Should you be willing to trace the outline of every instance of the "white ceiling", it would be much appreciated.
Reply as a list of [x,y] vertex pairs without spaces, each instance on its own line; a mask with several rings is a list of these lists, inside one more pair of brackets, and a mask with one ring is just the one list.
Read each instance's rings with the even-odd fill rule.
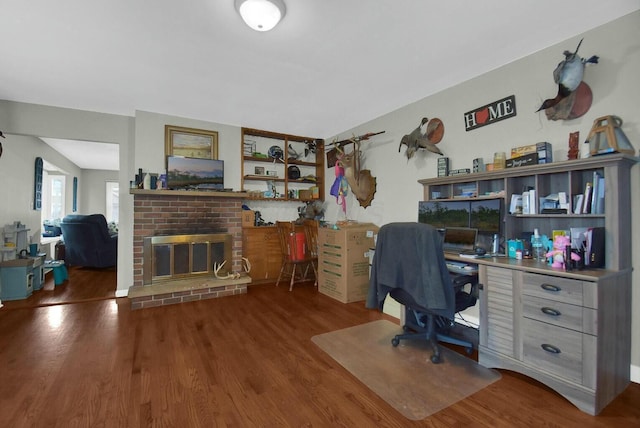
[[111,143],[90,142],[74,140],[58,139],[41,137],[40,139],[78,166],[79,168],[86,169],[109,170],[119,170],[119,145]]
[[120,0],[102,1],[70,0],[2,0],[0,35],[0,99],[57,106],[132,116],[139,110],[300,135],[327,138],[430,95],[639,9],[640,0],[532,0],[441,1],[417,0],[284,0],[288,9],[282,22],[272,31],[263,33],[250,30],[236,13],[233,0],[169,1]]

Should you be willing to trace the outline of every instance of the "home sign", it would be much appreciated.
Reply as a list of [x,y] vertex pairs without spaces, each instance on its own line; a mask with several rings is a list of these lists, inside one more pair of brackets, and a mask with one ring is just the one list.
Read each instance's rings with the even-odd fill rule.
[[464,114],[465,130],[468,131],[506,119],[516,116],[516,110],[515,94],[473,110]]

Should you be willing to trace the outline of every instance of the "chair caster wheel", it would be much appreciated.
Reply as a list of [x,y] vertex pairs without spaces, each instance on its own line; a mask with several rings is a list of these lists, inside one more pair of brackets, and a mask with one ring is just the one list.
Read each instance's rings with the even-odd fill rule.
[[411,330],[407,325],[403,325],[405,326],[402,326],[402,328],[405,333],[410,331]]
[[436,355],[432,355],[430,359],[433,364],[439,364],[441,361],[440,356]]
[[400,341],[397,337],[394,337],[391,341],[392,345],[395,347],[397,347],[399,345]]

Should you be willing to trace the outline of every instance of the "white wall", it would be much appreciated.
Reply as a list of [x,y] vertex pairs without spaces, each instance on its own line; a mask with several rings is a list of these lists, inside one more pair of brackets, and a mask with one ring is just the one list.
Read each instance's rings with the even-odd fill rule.
[[[77,214],[92,214],[97,213],[106,214],[106,181],[118,181],[119,171],[101,170],[92,170],[82,169],[82,175],[79,179],[79,193],[80,197]],[[128,186],[120,190],[120,193],[124,192],[128,192]]]
[[72,181],[74,176],[81,176],[81,171],[78,167],[38,138],[31,136],[25,136],[9,134],[5,132],[6,138],[2,140],[3,146],[3,153],[0,159],[0,175],[2,182],[0,186],[0,227],[18,220],[25,224],[30,230],[29,235],[33,237],[34,242],[38,242],[41,231],[41,211],[33,210],[35,158],[40,157],[62,169],[67,173],[65,185],[67,190],[66,195],[65,207],[67,214],[72,212]]
[[[360,207],[354,197],[350,196],[347,218],[365,222],[373,222],[380,226],[389,222],[417,220],[417,202],[423,198],[423,188],[416,180],[437,176],[437,156],[425,151],[418,154],[408,162],[404,154],[406,146],[398,153],[399,140],[417,127],[422,117],[439,117],[445,124],[445,134],[438,146],[444,154],[450,158],[452,168],[471,168],[473,158],[483,158],[490,163],[495,151],[509,152],[512,147],[546,141],[552,143],[554,160],[567,160],[569,132],[580,131],[580,141],[585,141],[595,119],[607,115],[618,115],[624,120],[623,130],[636,149],[640,148],[640,84],[637,76],[640,71],[640,11],[622,18],[485,74],[346,131],[335,137],[340,139],[369,132],[386,131],[382,135],[362,144],[363,154],[362,168],[369,168],[377,179],[378,186],[372,206],[365,209]],[[587,67],[584,80],[593,91],[593,105],[583,117],[568,121],[548,121],[544,113],[535,113],[544,99],[554,97],[556,93],[552,73],[557,64],[562,60],[564,50],[573,51],[582,37],[585,37],[579,52],[582,56],[600,55],[600,64]],[[510,95],[516,96],[517,116],[468,132],[464,128],[463,113]],[[632,302],[632,361],[635,380],[640,380],[640,294],[634,286]],[[632,169],[632,208],[634,213],[640,212],[640,165]],[[640,226],[632,229],[634,266],[640,267]],[[327,216],[329,220],[341,219],[335,200],[328,197],[331,201]],[[326,185],[329,190],[334,178],[333,168],[327,174]],[[634,284],[640,284],[640,273],[637,268],[632,276]]]

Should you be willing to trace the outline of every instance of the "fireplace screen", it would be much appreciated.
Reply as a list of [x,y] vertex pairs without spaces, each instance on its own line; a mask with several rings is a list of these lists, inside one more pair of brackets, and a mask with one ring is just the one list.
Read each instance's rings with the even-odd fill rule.
[[227,274],[231,268],[232,260],[232,236],[227,234],[197,234],[193,235],[178,235],[149,237],[144,238],[143,255],[143,285],[149,285],[154,283],[168,280],[181,279],[202,275],[213,275],[215,262],[219,265],[226,261],[225,265],[220,271],[221,276]]

